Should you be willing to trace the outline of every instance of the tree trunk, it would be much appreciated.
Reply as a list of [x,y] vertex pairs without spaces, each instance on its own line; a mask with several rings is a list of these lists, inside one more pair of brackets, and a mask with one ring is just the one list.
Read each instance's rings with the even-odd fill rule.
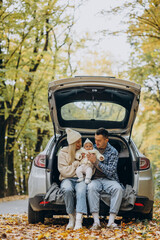
[[[5,117],[5,111],[4,100],[0,101],[0,186],[1,184],[0,191],[0,198],[4,197],[5,195],[5,131],[6,133],[5,129],[6,129],[4,125]],[[2,80],[4,76],[3,72],[3,70],[1,74],[0,72],[0,77],[2,82],[0,82],[0,96],[3,96],[3,92],[4,86],[3,80]],[[2,50],[2,42],[0,42],[0,69],[3,69],[3,65]],[[4,1],[0,0],[0,10],[1,10],[3,2]]]
[[14,148],[15,138],[15,127],[16,127],[12,118],[9,122],[8,133],[6,148],[6,152],[8,167],[7,180],[8,178],[8,185],[7,194],[8,196],[17,194],[16,188],[15,186],[15,182],[14,165]]
[[22,187],[21,180],[21,176],[18,177],[19,185],[19,192],[21,196],[22,194]]
[[23,173],[23,188],[24,194],[27,194],[26,179],[26,177]]
[[37,142],[35,148],[35,153],[36,155],[40,152],[43,141],[43,139],[46,134],[48,134],[48,130],[43,130],[42,132],[41,128],[38,128],[37,131]]
[[3,122],[4,124],[4,113],[3,115],[4,109],[4,102],[0,102],[0,107],[2,116],[1,114],[0,117],[0,124],[1,122],[0,127],[0,183],[1,187],[0,188],[0,198],[4,197],[5,195],[5,153],[4,155],[5,151],[5,128]]

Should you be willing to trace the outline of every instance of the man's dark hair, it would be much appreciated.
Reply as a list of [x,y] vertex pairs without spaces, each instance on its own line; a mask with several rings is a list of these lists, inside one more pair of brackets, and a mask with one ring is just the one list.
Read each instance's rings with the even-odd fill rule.
[[96,135],[101,135],[106,138],[108,138],[108,131],[104,128],[99,128],[98,130],[97,128]]

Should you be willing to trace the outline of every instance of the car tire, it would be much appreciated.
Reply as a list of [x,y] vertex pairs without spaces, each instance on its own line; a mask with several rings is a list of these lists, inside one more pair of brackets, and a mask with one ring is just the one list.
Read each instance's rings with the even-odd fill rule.
[[150,212],[150,213],[142,215],[143,217],[143,219],[152,220],[153,216],[153,207]]
[[150,212],[151,213],[145,214],[141,214],[137,216],[137,219],[142,220],[146,220],[144,219],[151,220],[152,220],[153,216],[153,207]]
[[40,223],[38,222],[44,223],[44,212],[42,211],[34,211],[31,206],[29,201],[28,206],[28,222],[32,224]]

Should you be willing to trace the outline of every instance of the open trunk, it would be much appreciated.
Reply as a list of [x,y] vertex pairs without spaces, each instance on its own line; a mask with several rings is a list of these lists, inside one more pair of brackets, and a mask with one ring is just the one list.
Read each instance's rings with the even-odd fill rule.
[[108,133],[116,134],[120,134],[124,136],[131,136],[132,127],[137,114],[138,109],[140,94],[140,86],[130,81],[123,80],[109,77],[76,77],[74,78],[64,79],[51,82],[49,85],[48,94],[49,106],[51,118],[54,126],[54,133],[64,134],[66,128],[68,127],[78,131],[81,133],[85,132],[89,134],[94,134],[96,130],[102,126],[110,132]]
[[[133,160],[132,157],[130,150],[128,146],[128,142],[123,138],[115,135],[116,136],[110,136],[109,138],[109,142],[112,146],[116,148],[119,153],[119,158],[117,170],[120,182],[121,183],[125,186],[128,184],[129,185],[133,186],[134,184]],[[59,180],[58,182],[59,176],[59,172],[57,166],[57,162],[58,158],[56,152],[57,154],[58,150],[64,146],[65,146],[69,145],[67,144],[66,135],[62,137],[61,137],[57,143],[55,147],[55,153],[53,156],[51,170],[51,185],[53,182],[57,182],[59,185]],[[82,141],[83,143],[85,139],[88,138],[94,143],[94,135],[90,135],[86,134],[87,135],[82,135]]]

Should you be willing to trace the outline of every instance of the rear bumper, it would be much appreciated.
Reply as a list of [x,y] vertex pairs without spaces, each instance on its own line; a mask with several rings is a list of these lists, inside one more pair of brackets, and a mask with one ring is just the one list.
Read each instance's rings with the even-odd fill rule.
[[136,199],[135,204],[132,210],[128,211],[120,211],[118,215],[120,216],[127,217],[142,217],[143,220],[143,216],[144,216],[151,213],[153,211],[153,207],[154,201],[150,200],[149,199],[145,197],[141,197],[137,196]]
[[59,215],[63,214],[62,215],[66,214],[65,205],[66,204],[60,204],[48,202],[45,202],[44,199],[45,195],[37,195],[33,198],[29,198],[29,201],[31,206],[34,211],[52,211],[54,215]]
[[[65,204],[59,204],[55,203],[47,202],[44,201],[44,196],[46,195],[37,195],[33,198],[29,198],[29,201],[31,206],[34,211],[49,211],[53,213],[53,215],[65,215],[66,213]],[[137,195],[135,204],[132,210],[127,210],[119,211],[119,214],[117,215],[124,216],[133,216],[137,214],[148,214],[152,211],[154,202],[145,197],[140,197],[138,196]],[[109,209],[109,207],[102,201],[100,201],[100,215],[104,216],[108,215]]]

